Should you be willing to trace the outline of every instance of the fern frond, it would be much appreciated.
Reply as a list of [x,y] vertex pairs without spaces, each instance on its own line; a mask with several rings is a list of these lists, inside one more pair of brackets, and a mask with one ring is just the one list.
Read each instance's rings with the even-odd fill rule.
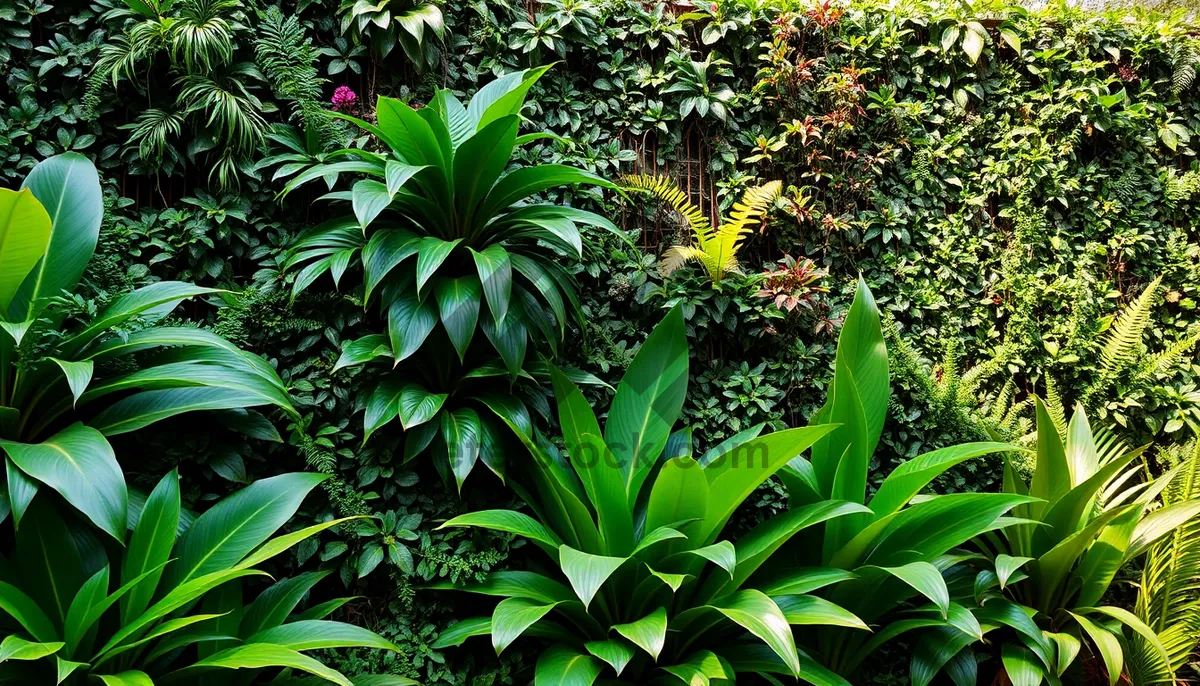
[[637,175],[628,175],[622,178],[622,184],[626,189],[647,192],[670,205],[697,237],[711,238],[712,228],[707,218],[690,200],[685,192],[676,185],[669,177],[639,174]]
[[1174,343],[1165,350],[1154,355],[1147,357],[1140,367],[1138,372],[1135,376],[1136,381],[1147,380],[1158,374],[1169,372],[1186,354],[1200,342],[1200,329],[1197,329]]
[[1060,435],[1065,436],[1067,428],[1067,423],[1064,403],[1055,381],[1053,377],[1047,374],[1046,379],[1047,395],[1045,401],[1045,406],[1049,415],[1053,421]]
[[739,271],[737,255],[744,241],[756,225],[760,225],[767,212],[781,193],[782,185],[780,181],[773,181],[763,185],[747,189],[744,193],[740,203],[735,203],[729,219],[718,228],[712,240],[708,241],[700,240],[700,247],[708,253],[713,266],[719,268],[717,272],[709,271],[714,280],[720,280],[727,271]]
[[[658,264],[659,273],[666,276],[680,268],[689,261],[696,261],[704,264],[705,252],[692,246],[683,246],[675,245],[668,248],[664,252]],[[709,265],[705,264],[707,271]]]
[[[1135,635],[1128,652],[1130,670],[1136,684],[1171,683],[1177,670],[1185,664],[1200,640],[1200,518],[1193,518],[1152,547],[1146,557],[1135,612],[1159,637],[1167,651],[1169,661],[1164,662],[1158,652],[1143,639]],[[1200,441],[1195,441],[1189,455],[1170,485],[1162,492],[1163,506],[1200,498]]]
[[1101,351],[1101,375],[1114,374],[1135,364],[1142,354],[1143,347],[1142,340],[1150,319],[1150,311],[1158,294],[1162,279],[1160,275],[1149,284],[1139,297],[1120,311],[1112,325]]

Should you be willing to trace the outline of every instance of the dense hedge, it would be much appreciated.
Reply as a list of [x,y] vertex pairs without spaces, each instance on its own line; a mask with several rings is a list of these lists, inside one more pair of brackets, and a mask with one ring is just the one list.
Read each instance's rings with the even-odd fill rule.
[[[422,71],[398,49],[380,58],[343,32],[337,2],[318,0],[278,9],[246,0],[182,0],[176,12],[213,15],[225,22],[229,57],[204,85],[170,48],[151,43],[145,72],[121,67],[122,32],[143,19],[104,0],[19,0],[0,7],[3,175],[12,183],[44,156],[75,149],[94,157],[105,178],[109,211],[84,310],[153,279],[180,279],[230,289],[186,315],[271,360],[304,406],[282,444],[247,442],[232,433],[189,431],[188,420],[117,442],[123,466],[144,487],[178,462],[193,503],[231,490],[231,484],[302,467],[332,473],[325,503],[306,517],[379,513],[402,535],[350,529],[301,547],[296,567],[334,567],[360,599],[348,611],[409,651],[393,664],[366,664],[342,655],[347,669],[386,668],[432,683],[506,683],[528,655],[434,651],[438,631],[464,612],[448,595],[416,591],[431,579],[462,579],[512,562],[521,553],[504,538],[435,530],[437,520],[513,497],[482,472],[469,480],[460,500],[424,463],[401,464],[398,429],[362,442],[361,388],[370,383],[370,369],[331,371],[342,344],[373,330],[357,294],[321,280],[293,302],[281,255],[290,239],[325,215],[313,193],[277,200],[279,163],[256,164],[286,150],[282,130],[267,138],[268,122],[307,127],[327,145],[350,132],[324,113],[337,86],[349,86],[332,104],[368,118],[377,93],[423,102],[437,85],[468,93],[503,71],[557,62],[530,96],[530,130],[550,129],[564,138],[526,147],[526,161],[563,161],[610,175],[632,171],[671,174],[710,215],[722,212],[753,182],[780,178],[785,196],[741,256],[746,274],[714,285],[696,269],[661,277],[654,263],[662,249],[683,237],[675,220],[650,203],[581,196],[629,229],[640,250],[596,234],[577,268],[588,327],[568,334],[564,360],[614,382],[666,305],[683,301],[694,358],[685,418],[703,447],[755,423],[800,426],[824,397],[838,324],[861,272],[892,319],[894,396],[884,440],[894,461],[993,429],[1018,436],[1021,421],[1000,422],[1007,404],[1041,392],[1082,400],[1138,440],[1170,440],[1200,418],[1197,363],[1139,377],[1141,358],[1104,367],[1100,342],[1113,313],[1161,275],[1166,300],[1155,304],[1146,343],[1156,353],[1194,335],[1200,283],[1199,175],[1191,140],[1200,135],[1200,103],[1192,83],[1200,50],[1182,22],[1161,16],[1098,15],[1058,6],[1044,11],[910,3],[899,5],[721,1],[692,8],[615,0],[505,4],[447,2],[445,42]],[[829,274],[790,311],[777,308],[758,274],[786,256],[812,259]],[[995,465],[974,461],[940,484],[951,491],[994,487]],[[782,507],[782,493],[765,488],[754,501],[761,510]],[[397,540],[413,553],[375,560],[372,551]]]

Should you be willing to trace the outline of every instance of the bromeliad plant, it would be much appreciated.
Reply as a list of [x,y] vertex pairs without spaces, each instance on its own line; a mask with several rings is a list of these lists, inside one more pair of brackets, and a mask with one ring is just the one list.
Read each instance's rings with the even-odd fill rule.
[[627,190],[642,191],[653,195],[671,206],[693,233],[695,244],[687,246],[675,245],[665,251],[658,267],[664,277],[690,261],[701,263],[712,282],[719,282],[730,272],[740,273],[737,256],[747,236],[763,222],[766,214],[780,194],[782,185],[780,181],[774,181],[746,190],[740,203],[735,203],[729,218],[714,230],[705,216],[690,200],[685,192],[666,176],[630,175],[622,180]]
[[1145,469],[1139,461],[1146,447],[1131,450],[1108,434],[1096,442],[1082,406],[1077,407],[1063,438],[1043,402],[1037,401],[1037,453],[1031,481],[1027,485],[1010,463],[1005,466],[1004,491],[1039,499],[1019,506],[1012,513],[1020,522],[976,540],[995,565],[981,573],[974,584],[987,616],[1002,610],[1012,614],[1014,608],[1028,619],[1019,625],[1007,623],[1017,634],[1012,640],[999,640],[1003,669],[1016,684],[1058,683],[1087,643],[1100,656],[1112,685],[1120,681],[1124,667],[1125,629],[1132,631],[1165,661],[1169,658],[1156,632],[1129,610],[1101,603],[1120,568],[1149,550],[1157,541],[1200,514],[1199,500],[1183,500],[1158,508],[1161,493],[1171,485],[1186,463],[1152,480],[1138,483],[1135,477]]
[[[868,475],[882,432],[890,396],[888,358],[877,305],[862,279],[838,340],[833,379],[826,403],[813,417],[809,426],[827,431],[812,447],[811,459],[796,457],[780,472],[795,512],[821,503],[849,501],[861,511],[828,522],[821,529],[803,534],[754,579],[772,594],[807,587],[814,567],[845,580],[820,592],[823,597],[879,629],[872,633],[834,626],[798,632],[804,643],[816,646],[815,657],[834,672],[825,683],[842,685],[880,645],[910,630],[925,627],[955,627],[965,635],[981,637],[980,625],[965,605],[952,601],[945,574],[966,556],[956,549],[980,534],[1008,524],[1007,512],[1034,499],[1022,494],[963,493],[928,496],[919,495],[939,474],[966,460],[991,453],[1019,450],[1007,444],[987,442],[951,446],[915,457],[893,470],[870,498],[867,494]],[[944,665],[918,651],[912,662],[913,683],[926,684]],[[775,671],[787,672],[777,661]]]
[[184,299],[217,291],[174,281],[158,282],[119,297],[97,311],[89,311],[88,300],[59,296],[76,288],[96,248],[103,211],[101,190],[95,167],[81,155],[70,153],[46,159],[31,171],[19,192],[0,188],[0,448],[3,452],[5,480],[0,486],[0,522],[11,512],[16,525],[41,485],[50,486],[112,537],[120,539],[125,526],[127,493],[123,475],[105,436],[133,431],[175,415],[198,410],[227,410],[272,404],[294,413],[286,388],[268,362],[203,329],[154,326]]
[[836,570],[811,569],[789,586],[766,592],[749,581],[782,545],[808,527],[870,513],[864,506],[826,499],[767,520],[733,543],[722,535],[729,518],[751,492],[788,461],[831,432],[832,426],[791,429],[760,437],[742,435],[695,457],[688,433],[670,433],[681,411],[687,389],[688,355],[682,312],[677,306],[647,338],[618,387],[603,431],[583,395],[561,372],[551,369],[567,454],[561,455],[525,418],[499,411],[533,457],[525,473],[529,481],[515,486],[536,516],[501,509],[458,516],[443,526],[491,528],[524,536],[548,553],[554,572],[499,571],[478,584],[434,586],[502,597],[491,616],[464,620],[443,633],[438,645],[457,645],[474,635],[489,635],[498,653],[526,633],[553,642],[537,662],[534,684],[591,684],[603,676],[605,683],[647,683],[660,678],[673,683],[732,683],[738,673],[760,671],[762,663],[779,662],[791,676],[822,684],[824,670],[794,645],[790,624],[834,624],[867,629],[856,616],[807,592],[847,577]]
[[[380,152],[351,148],[326,155],[326,161],[300,172],[283,188],[284,195],[309,182],[346,173],[366,174],[350,189],[325,196],[349,203],[353,216],[332,220],[306,233],[289,249],[283,268],[296,270],[293,293],[299,293],[327,271],[338,284],[351,266],[362,265],[364,307],[377,306],[387,331],[348,344],[338,366],[382,360],[412,368],[428,377],[416,384],[423,408],[413,416],[385,379],[375,393],[383,402],[384,414],[367,422],[371,430],[399,417],[407,431],[430,423],[441,431],[422,430],[418,446],[444,452],[455,447],[455,416],[467,394],[455,391],[472,379],[522,375],[529,346],[543,340],[555,351],[571,311],[580,316],[572,278],[562,261],[582,255],[581,226],[600,227],[619,234],[617,227],[599,215],[564,205],[534,201],[544,191],[578,183],[611,188],[613,184],[585,170],[554,164],[507,169],[518,146],[542,135],[517,133],[525,96],[546,68],[503,75],[485,86],[464,106],[450,91],[440,90],[426,107],[417,110],[397,100],[380,96],[376,112],[378,126],[341,113],[334,113],[375,135]],[[489,344],[476,345],[479,328]]]
[[[7,637],[0,644],[0,683],[84,685],[100,681],[111,686],[148,686],[173,683],[197,683],[204,673],[225,671],[224,681],[248,685],[256,675],[286,669],[315,675],[320,682],[351,686],[358,683],[304,654],[307,650],[366,647],[398,651],[390,642],[364,628],[324,619],[349,599],[331,600],[297,611],[301,600],[328,572],[307,573],[275,583],[243,606],[240,585],[245,578],[268,575],[256,567],[311,536],[347,520],[334,520],[272,538],[273,534],[290,519],[305,498],[327,475],[296,472],[261,480],[215,504],[197,518],[181,508],[179,480],[173,471],[161,480],[132,521],[131,536],[117,538],[123,546],[103,546],[82,523],[61,517],[46,494],[38,495],[17,534],[13,560],[0,560],[0,628]],[[399,677],[374,677],[376,686],[400,686],[416,683]]]

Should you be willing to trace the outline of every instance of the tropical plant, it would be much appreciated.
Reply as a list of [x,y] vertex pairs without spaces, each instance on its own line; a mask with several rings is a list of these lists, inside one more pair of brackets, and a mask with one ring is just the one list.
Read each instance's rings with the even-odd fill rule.
[[681,309],[676,306],[652,332],[628,368],[616,392],[603,432],[583,395],[561,372],[551,369],[566,448],[565,457],[522,417],[501,413],[533,457],[522,474],[529,480],[515,486],[537,518],[512,510],[481,511],[452,518],[444,527],[478,527],[513,533],[529,539],[549,555],[555,575],[523,571],[496,572],[480,583],[433,586],[502,597],[491,616],[463,620],[443,633],[439,646],[457,645],[474,635],[489,635],[498,654],[525,633],[552,641],[537,661],[534,684],[591,684],[605,674],[605,683],[647,683],[656,678],[693,683],[732,683],[738,673],[760,671],[764,651],[794,677],[821,684],[824,670],[795,646],[789,624],[835,624],[867,629],[854,615],[806,592],[847,578],[836,570],[809,569],[789,586],[766,591],[748,581],[776,550],[808,527],[870,512],[866,507],[836,500],[822,501],[770,518],[733,543],[722,536],[728,520],[745,499],[780,467],[831,431],[833,426],[790,429],[759,437],[756,431],[740,434],[695,457],[689,431],[671,433],[687,392],[688,352]]
[[[109,10],[104,17],[120,24],[113,37],[100,47],[86,98],[89,116],[95,116],[105,88],[117,89],[122,82],[127,82],[146,95],[149,106],[126,128],[133,131],[125,146],[148,173],[171,172],[186,158],[196,163],[198,155],[214,150],[209,177],[223,187],[234,185],[269,129],[263,114],[269,109],[254,91],[265,80],[253,62],[235,62],[238,33],[246,30],[244,13],[239,0],[129,0],[127,8]],[[148,81],[155,60],[165,56],[177,88],[173,103],[154,105],[155,87]],[[194,139],[182,152],[175,145],[184,122],[189,122]]]
[[736,94],[728,85],[710,82],[717,77],[732,75],[728,60],[713,60],[711,55],[698,62],[677,54],[672,54],[668,61],[674,69],[674,82],[661,92],[665,93],[682,93],[679,112],[681,121],[694,112],[701,119],[706,118],[710,113],[722,122],[726,122],[729,115],[729,104]]
[[622,183],[627,190],[646,192],[669,204],[692,232],[695,244],[690,246],[674,245],[665,251],[660,262],[660,270],[665,276],[694,260],[703,266],[712,281],[720,281],[730,272],[741,272],[736,258],[746,237],[765,220],[765,215],[779,196],[782,185],[780,181],[774,181],[745,190],[740,203],[735,203],[729,218],[714,230],[705,216],[690,200],[685,192],[666,176],[632,175],[623,178]]
[[[877,305],[862,279],[838,340],[833,379],[824,406],[810,419],[810,426],[831,429],[812,445],[811,459],[796,457],[778,473],[788,489],[792,512],[834,499],[850,501],[866,511],[834,520],[794,542],[754,579],[769,590],[806,586],[810,568],[823,568],[845,580],[821,592],[822,597],[880,628],[872,633],[837,627],[822,627],[812,636],[799,632],[802,643],[815,645],[814,658],[841,676],[830,676],[825,683],[840,684],[862,666],[866,658],[887,641],[916,628],[940,627],[978,638],[982,634],[977,620],[965,606],[952,600],[945,577],[963,557],[956,548],[984,532],[1008,525],[1007,512],[1034,499],[1026,495],[967,493],[921,496],[920,492],[947,469],[977,456],[1019,449],[1006,443],[982,442],[950,446],[911,458],[889,473],[871,497],[867,492],[868,474],[876,456],[891,395],[888,358]],[[945,664],[928,658],[919,649],[912,659],[913,684],[926,684]]]
[[41,484],[51,487],[118,541],[126,522],[126,485],[106,436],[129,432],[182,413],[203,410],[232,410],[279,440],[263,417],[246,413],[243,408],[270,404],[295,413],[284,385],[268,362],[203,329],[154,325],[185,299],[218,291],[181,282],[161,281],[117,297],[102,308],[70,292],[76,288],[96,248],[103,212],[101,189],[95,167],[81,155],[70,153],[46,159],[31,171],[19,192],[0,188],[0,398],[0,448],[5,454],[6,486],[0,489],[0,522],[11,512],[17,525]]
[[[333,520],[271,538],[294,514],[304,499],[327,475],[295,472],[261,480],[217,503],[197,517],[181,508],[178,474],[172,472],[163,478],[131,519],[132,533],[126,538],[123,525],[116,550],[91,535],[88,528],[59,515],[47,495],[38,495],[17,533],[13,560],[4,560],[0,577],[0,624],[7,634],[0,647],[0,683],[85,684],[97,679],[111,686],[142,686],[195,679],[212,670],[266,670],[280,668],[317,675],[321,681],[350,686],[358,683],[302,653],[325,648],[366,647],[398,651],[397,647],[368,629],[324,619],[349,599],[330,600],[297,612],[301,599],[330,572],[311,572],[276,582],[243,607],[241,600],[241,580],[267,574],[256,567],[309,537],[347,520]],[[375,684],[397,686],[416,683],[395,677]],[[235,675],[236,683],[251,683]]]
[[[1100,349],[1098,369],[1092,380],[1079,395],[1079,402],[1089,410],[1124,427],[1129,426],[1129,411],[1145,403],[1148,390],[1154,386],[1160,376],[1177,371],[1188,355],[1200,342],[1200,326],[1193,325],[1171,344],[1160,350],[1152,350],[1143,342],[1152,322],[1152,311],[1162,292],[1161,275],[1147,285],[1138,298],[1121,309],[1112,318]],[[1182,412],[1162,424],[1149,426],[1155,434],[1160,427],[1169,434],[1183,429],[1189,414],[1194,422],[1200,421],[1200,402],[1193,402],[1189,412]]]
[[434,66],[440,58],[440,53],[434,40],[442,41],[444,32],[444,21],[440,7],[433,2],[425,0],[380,0],[376,3],[369,0],[342,0],[337,12],[340,17],[342,34],[352,33],[369,41],[380,58],[387,57],[398,41],[406,55],[419,69]]
[[[420,111],[392,98],[378,98],[378,126],[341,113],[334,114],[374,134],[385,150],[379,153],[358,149],[340,150],[294,176],[283,189],[284,195],[311,181],[344,173],[364,173],[372,177],[355,182],[351,191],[332,192],[325,197],[349,202],[355,216],[331,220],[302,235],[289,249],[283,268],[296,271],[292,294],[300,293],[327,271],[338,284],[351,264],[363,265],[363,305],[377,304],[388,331],[347,343],[337,367],[389,359],[393,368],[407,361],[416,373],[382,380],[367,405],[368,433],[398,417],[410,436],[416,454],[432,444],[433,451],[463,450],[463,455],[446,454],[457,476],[465,477],[479,452],[474,412],[442,405],[447,397],[479,395],[478,380],[521,376],[530,344],[541,338],[555,351],[571,312],[580,317],[572,276],[560,262],[564,256],[580,257],[583,243],[579,226],[597,226],[621,235],[615,224],[596,214],[560,204],[529,202],[533,195],[575,182],[612,188],[611,183],[592,173],[558,164],[522,167],[505,172],[517,147],[541,135],[516,135],[525,95],[547,68],[506,74],[483,87],[465,107],[450,91],[442,90]],[[474,346],[478,326],[491,346]]]
[[[1139,634],[1131,636],[1127,657],[1129,673],[1135,685],[1171,684],[1190,658],[1200,641],[1200,518],[1194,518],[1180,526],[1150,548],[1145,559],[1134,612],[1156,634],[1161,645],[1166,651],[1165,661],[1156,644]],[[1161,493],[1164,507],[1200,499],[1200,441],[1194,441],[1188,446],[1178,446],[1175,452],[1182,455],[1182,470]]]
[[1155,508],[1160,496],[1189,465],[1184,464],[1152,480],[1136,484],[1134,477],[1145,468],[1139,462],[1146,447],[1131,450],[1107,431],[1096,441],[1082,407],[1078,405],[1067,427],[1064,439],[1041,400],[1037,405],[1037,452],[1031,480],[1027,485],[1010,462],[1005,465],[1004,492],[1038,498],[1013,509],[1014,525],[979,537],[976,542],[993,563],[993,569],[981,571],[974,584],[983,607],[975,615],[1005,612],[1026,619],[1006,625],[1016,632],[1016,639],[992,638],[992,644],[999,644],[1004,672],[1016,683],[1054,683],[1069,669],[1086,642],[1102,660],[1111,685],[1121,680],[1124,664],[1125,629],[1133,630],[1165,661],[1169,658],[1156,632],[1134,614],[1122,607],[1100,604],[1121,566],[1149,551],[1154,544],[1200,513],[1200,500],[1183,500]]

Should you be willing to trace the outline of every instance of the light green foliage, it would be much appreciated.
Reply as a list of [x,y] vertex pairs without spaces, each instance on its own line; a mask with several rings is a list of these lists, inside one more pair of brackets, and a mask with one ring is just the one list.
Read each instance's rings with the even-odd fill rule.
[[[1132,449],[1109,437],[1096,441],[1082,407],[1077,406],[1063,437],[1042,401],[1037,402],[1036,458],[1029,482],[1007,464],[1005,474],[1004,492],[1038,498],[1012,510],[1017,523],[998,532],[986,534],[975,541],[995,566],[979,572],[974,585],[974,597],[981,606],[976,612],[986,630],[1016,631],[1012,636],[990,638],[991,644],[1019,645],[1037,657],[1004,666],[1015,683],[1014,669],[1026,671],[1052,683],[1072,667],[1080,640],[1090,645],[1102,658],[1111,683],[1116,685],[1124,669],[1125,636],[1138,636],[1141,660],[1167,661],[1169,655],[1157,635],[1166,625],[1153,628],[1127,609],[1101,604],[1121,567],[1144,554],[1179,527],[1200,516],[1200,499],[1161,497],[1182,476],[1184,489],[1189,488],[1190,462],[1148,481],[1137,483],[1144,448]],[[1003,619],[1003,612],[1014,612],[1028,619],[1020,625]],[[1065,648],[1060,635],[1073,636],[1072,649]]]
[[[74,317],[60,294],[75,289],[96,248],[103,211],[98,178],[93,165],[80,155],[70,153],[47,159],[31,171],[20,194],[10,194],[30,209],[14,229],[44,238],[33,260],[25,259],[6,275],[14,285],[0,323],[0,447],[5,454],[6,485],[0,491],[0,521],[11,512],[16,526],[42,483],[53,488],[107,533],[120,540],[126,516],[125,479],[105,436],[130,432],[183,413],[201,410],[228,410],[269,405],[294,413],[287,390],[270,364],[204,329],[154,325],[187,298],[215,292],[183,282],[161,281],[120,296],[100,310]],[[75,421],[83,407],[100,410],[89,414],[86,425]],[[127,364],[137,355],[149,364]],[[268,425],[267,437],[279,438]]]
[[[261,480],[195,516],[181,509],[179,479],[174,471],[162,479],[130,522],[129,536],[123,525],[117,538],[125,547],[109,554],[89,529],[61,517],[45,494],[35,500],[17,534],[13,559],[3,560],[4,578],[0,583],[0,605],[13,631],[0,646],[0,679],[23,683],[85,684],[92,680],[139,686],[158,680],[196,679],[215,670],[257,670],[286,667],[343,686],[358,684],[303,653],[310,650],[357,647],[398,650],[394,645],[364,628],[324,618],[345,600],[298,609],[302,599],[328,572],[312,572],[278,581],[243,605],[241,589],[267,574],[257,567],[307,538],[346,520],[333,520],[289,534],[272,537],[292,517],[309,492],[327,477],[311,474],[286,474]],[[416,682],[395,678],[385,683],[399,686]]]
[[[945,576],[953,577],[963,558],[955,549],[984,532],[1009,525],[1007,513],[1031,500],[1023,494],[965,493],[920,497],[922,492],[937,477],[955,465],[980,456],[1017,450],[1016,446],[993,442],[969,443],[947,447],[911,458],[889,473],[873,494],[868,492],[868,474],[880,442],[891,393],[888,356],[876,303],[865,283],[861,282],[838,339],[834,376],[825,404],[813,417],[809,426],[833,429],[814,444],[810,458],[796,457],[780,473],[789,493],[793,513],[817,503],[844,500],[867,507],[864,512],[827,523],[820,535],[802,539],[789,548],[788,566],[779,565],[767,574],[768,586],[785,586],[802,581],[808,569],[823,567],[842,572],[849,578],[821,594],[880,629],[872,634],[844,629],[822,629],[807,637],[817,646],[819,658],[827,667],[849,678],[875,650],[891,639],[915,629],[938,627],[937,631],[964,632],[977,639],[981,632],[969,611],[951,597]],[[918,651],[912,658],[914,676],[921,671],[931,679],[946,662],[931,661]]]
[[557,573],[499,572],[476,584],[435,586],[503,597],[490,618],[466,619],[443,634],[441,645],[455,645],[474,635],[489,635],[498,655],[523,633],[549,639],[554,645],[538,658],[534,683],[591,683],[601,676],[642,684],[655,677],[733,681],[738,672],[761,671],[763,662],[810,683],[822,683],[824,670],[795,645],[789,624],[831,624],[867,629],[852,613],[806,592],[845,579],[834,573],[770,592],[748,581],[786,542],[819,524],[871,512],[867,508],[837,499],[813,503],[764,521],[733,544],[722,535],[729,518],[754,489],[792,458],[829,434],[832,427],[797,428],[761,436],[749,430],[701,455],[693,453],[689,432],[671,433],[686,396],[688,356],[681,311],[677,307],[654,329],[630,365],[619,386],[603,430],[583,395],[561,372],[551,369],[566,450],[563,455],[538,432],[511,416],[500,415],[530,451],[521,471],[520,491],[536,518],[510,509],[476,512],[451,519],[445,527],[478,527],[514,533],[532,541],[549,556]]
[[[1134,684],[1169,683],[1181,673],[1200,640],[1200,600],[1197,596],[1197,584],[1200,579],[1200,517],[1194,517],[1151,546],[1145,558],[1135,609],[1136,616],[1153,630],[1166,653],[1160,652],[1154,641],[1140,635],[1131,636],[1131,647],[1127,657],[1129,672]],[[1187,446],[1178,446],[1174,452],[1177,462],[1165,461],[1165,466],[1179,470],[1161,494],[1164,507],[1200,500],[1200,443],[1194,442]]]

